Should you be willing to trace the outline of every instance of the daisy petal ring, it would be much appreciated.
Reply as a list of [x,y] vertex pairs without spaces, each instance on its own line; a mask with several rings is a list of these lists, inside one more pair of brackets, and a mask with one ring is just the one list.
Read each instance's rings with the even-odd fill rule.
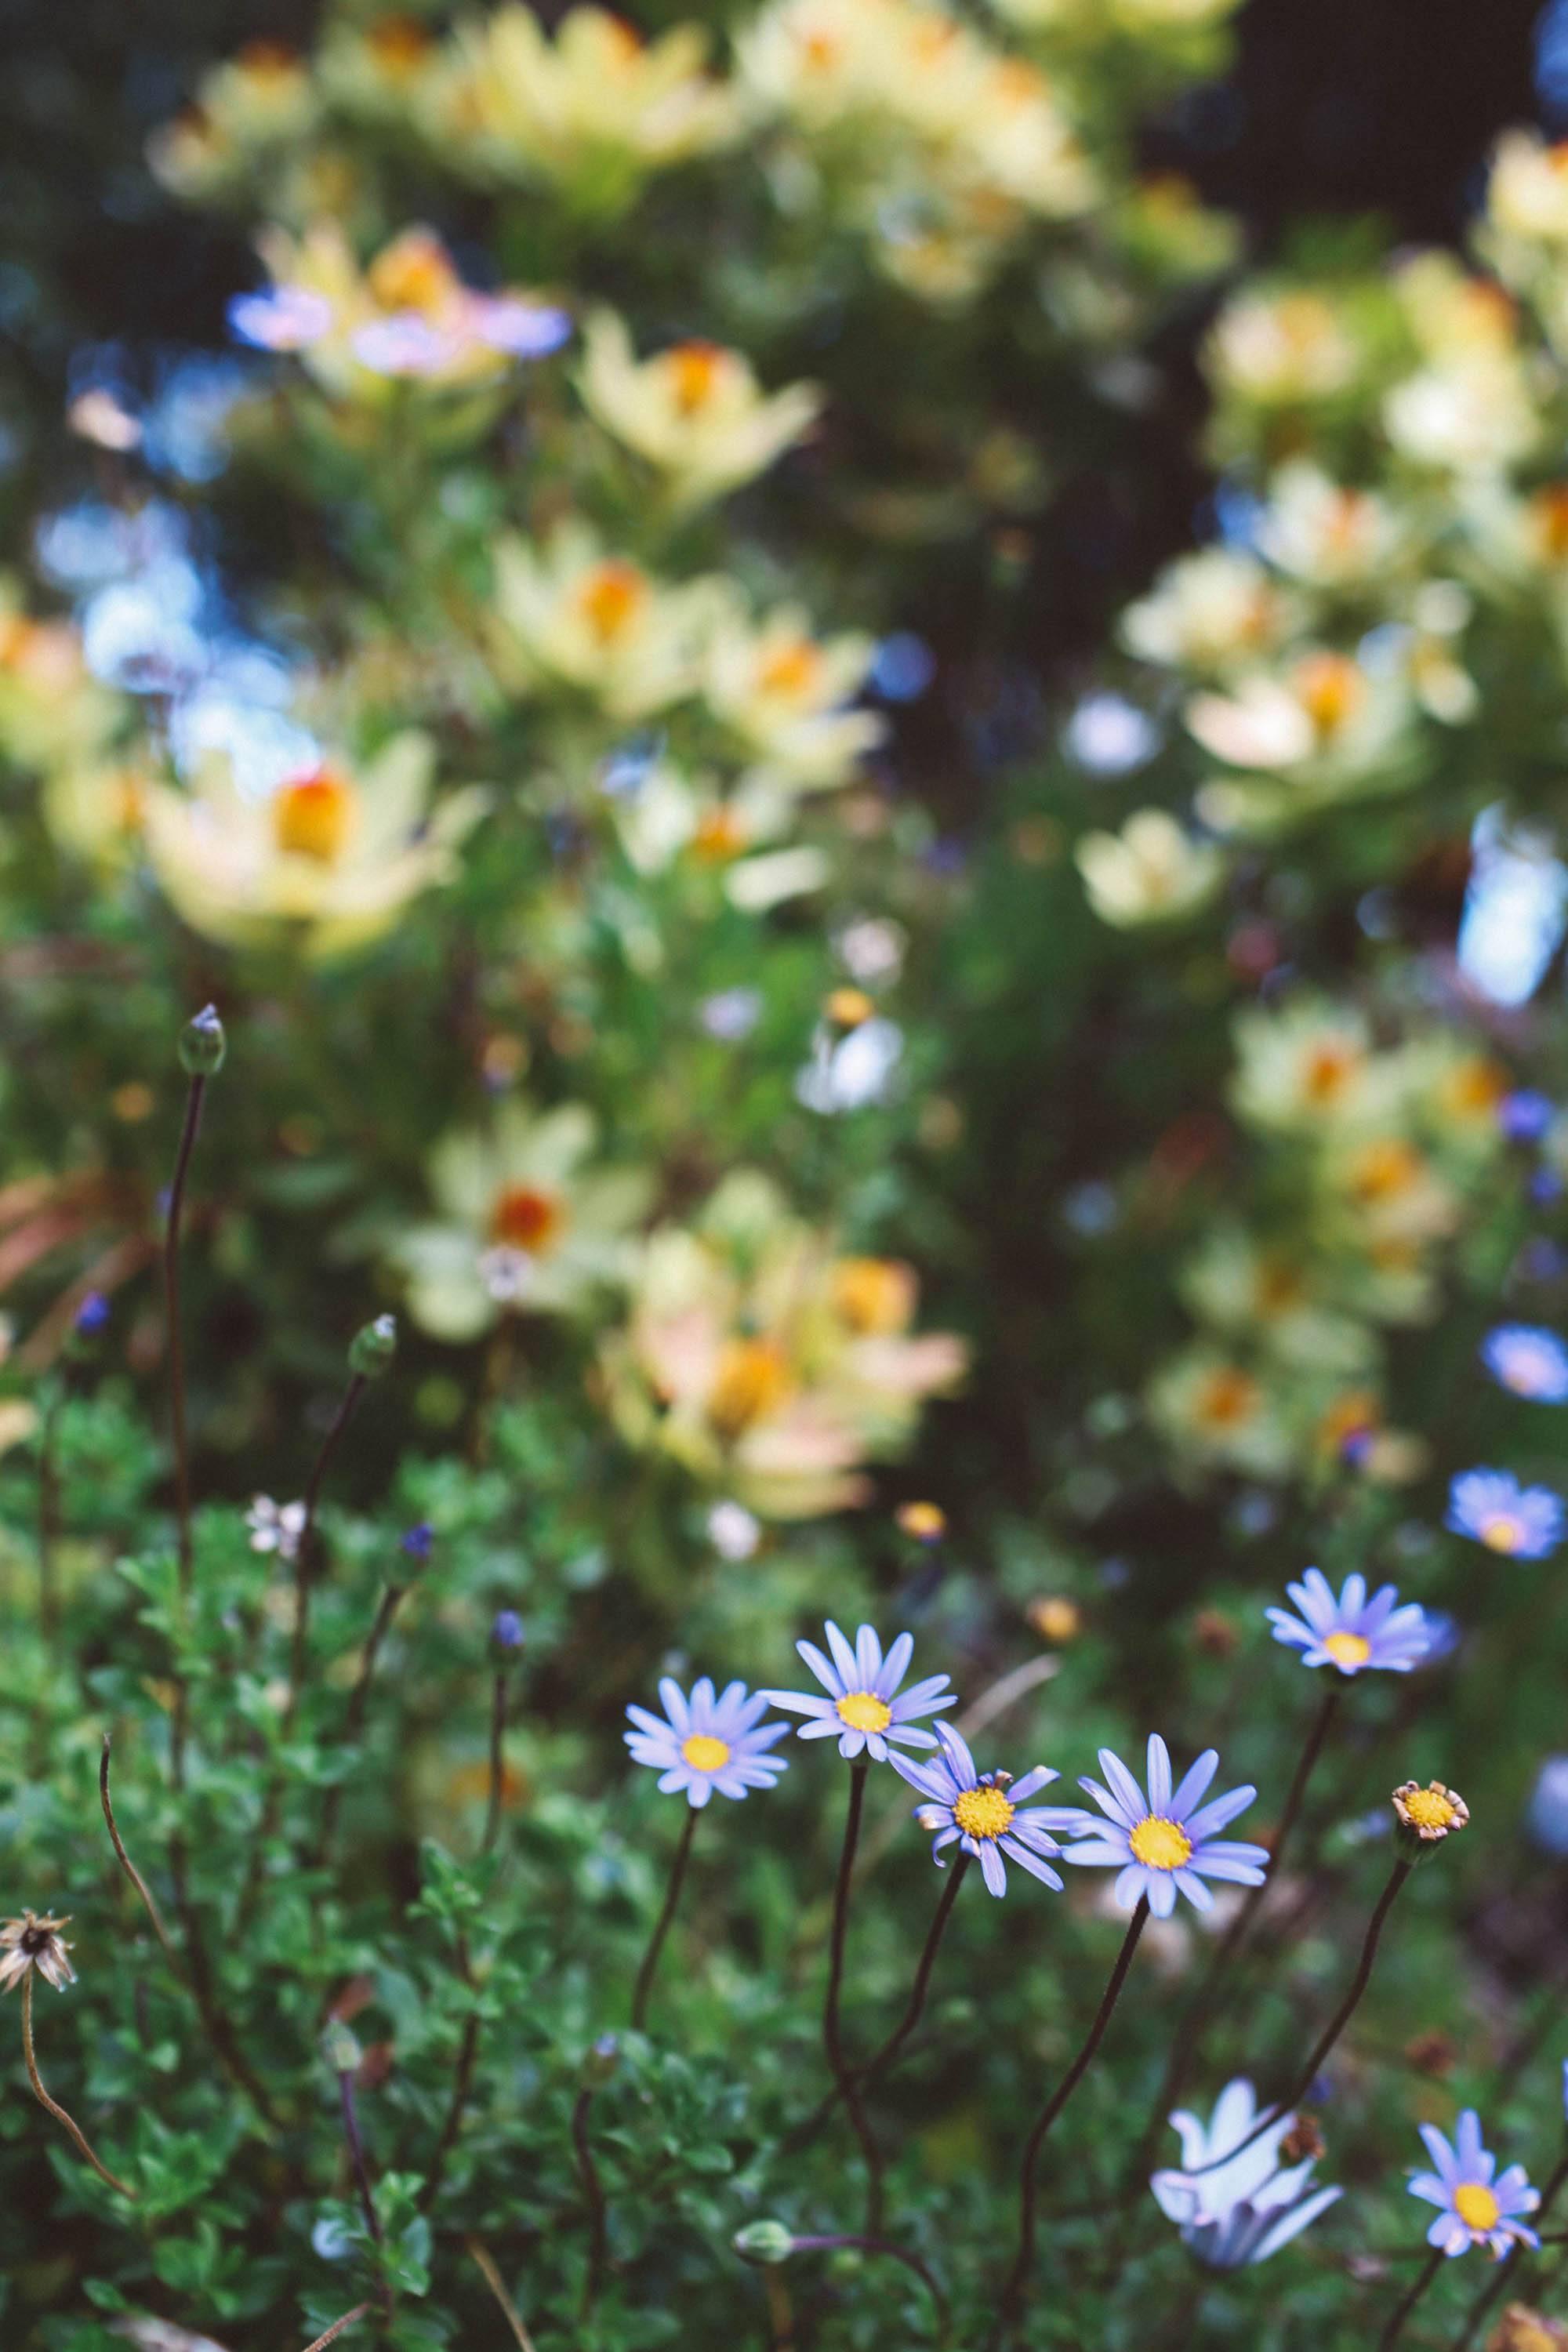
[[1106,1820],[1082,1813],[1079,1826],[1093,1832],[1064,1849],[1064,1859],[1079,1866],[1117,1868],[1114,1900],[1129,1913],[1146,1896],[1152,1915],[1163,1919],[1173,1914],[1178,1891],[1201,1912],[1213,1907],[1207,1879],[1251,1886],[1262,1884],[1269,1855],[1262,1845],[1224,1840],[1217,1835],[1253,1801],[1257,1792],[1253,1786],[1242,1786],[1205,1804],[1202,1802],[1219,1764],[1217,1750],[1205,1750],[1173,1789],[1169,1753],[1162,1738],[1152,1735],[1147,1747],[1147,1792],[1113,1752],[1101,1748],[1099,1759],[1110,1788],[1085,1778],[1079,1783],[1092,1798]]
[[1060,1776],[1049,1768],[1037,1767],[1016,1781],[1005,1773],[978,1774],[969,1748],[953,1727],[942,1722],[936,1727],[943,1754],[917,1764],[895,1753],[888,1760],[925,1801],[914,1810],[922,1826],[934,1831],[932,1856],[939,1864],[942,1849],[955,1843],[963,1853],[978,1859],[988,1892],[998,1898],[1007,1891],[1004,1855],[1058,1892],[1064,1883],[1045,1859],[1061,1852],[1049,1830],[1077,1822],[1077,1809],[1028,1808],[1025,1801]]
[[1476,2111],[1466,2109],[1458,2117],[1453,2145],[1432,2125],[1420,2126],[1421,2136],[1436,2169],[1411,2175],[1408,2193],[1440,2209],[1427,2233],[1427,2242],[1449,2257],[1457,2257],[1474,2246],[1485,2245],[1498,2261],[1518,2245],[1537,2247],[1539,2237],[1520,2217],[1533,2212],[1541,2202],[1540,2194],[1530,2183],[1522,2166],[1515,2163],[1497,2176],[1495,2158],[1484,2147]]
[[1347,1677],[1369,1669],[1407,1673],[1426,1656],[1430,1643],[1424,1612],[1416,1603],[1399,1607],[1397,1588],[1385,1584],[1368,1601],[1365,1579],[1357,1572],[1348,1576],[1337,1601],[1325,1577],[1316,1567],[1306,1570],[1300,1581],[1286,1587],[1298,1614],[1277,1606],[1266,1611],[1277,1641],[1301,1651],[1303,1664],[1315,1668],[1331,1664]]
[[878,1635],[868,1624],[859,1626],[853,1648],[837,1624],[829,1621],[825,1629],[830,1657],[807,1640],[796,1643],[797,1652],[827,1695],[773,1690],[763,1694],[768,1702],[810,1719],[797,1727],[803,1739],[837,1736],[841,1757],[853,1761],[865,1751],[877,1761],[888,1760],[890,1744],[928,1749],[937,1745],[933,1734],[917,1727],[919,1718],[934,1716],[957,1703],[946,1674],[924,1679],[900,1694],[900,1687],[912,1655],[913,1639],[906,1631],[898,1635],[884,1656]]
[[772,1788],[787,1762],[767,1752],[790,1728],[784,1722],[761,1723],[769,1703],[765,1693],[748,1694],[743,1683],[733,1682],[716,1696],[712,1679],[703,1676],[693,1687],[689,1699],[671,1677],[662,1679],[658,1687],[666,1720],[634,1704],[626,1710],[634,1728],[623,1735],[636,1761],[659,1772],[661,1793],[684,1792],[692,1809],[705,1807],[714,1791],[738,1801],[755,1789]]

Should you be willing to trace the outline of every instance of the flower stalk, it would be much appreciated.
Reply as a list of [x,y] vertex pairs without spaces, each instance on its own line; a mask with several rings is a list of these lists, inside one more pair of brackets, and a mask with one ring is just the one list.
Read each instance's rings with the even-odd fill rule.
[[666,1937],[674,1916],[688,1868],[699,1812],[697,1808],[689,1808],[672,1865],[662,1906],[638,1970],[634,1990],[630,2021],[634,2031],[644,2031],[652,1986]]
[[64,2107],[51,2096],[44,2085],[37,2067],[34,2040],[32,2011],[35,1970],[29,1967],[21,1978],[21,2013],[24,2058],[30,2084],[39,2104],[67,2132],[83,2158],[104,2182],[134,2204],[138,2195],[100,2160],[79,2125]]
[[1377,2341],[1377,2352],[1389,2352],[1403,2332],[1407,2320],[1442,2267],[1445,2258],[1442,2248],[1432,2248],[1415,2281],[1392,2312]]

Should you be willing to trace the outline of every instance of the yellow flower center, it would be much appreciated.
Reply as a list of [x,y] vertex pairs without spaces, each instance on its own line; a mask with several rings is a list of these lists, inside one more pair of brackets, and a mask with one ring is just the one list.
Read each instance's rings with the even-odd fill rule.
[[1459,2185],[1454,2192],[1454,2208],[1459,2218],[1473,2231],[1483,2234],[1494,2228],[1501,2216],[1499,2202],[1491,2189],[1479,2183],[1467,2182]]
[[783,1402],[793,1384],[785,1354],[776,1342],[765,1339],[739,1339],[729,1342],[721,1356],[708,1406],[709,1419],[722,1434],[733,1438],[739,1435]]
[[442,242],[427,232],[414,230],[397,238],[374,259],[367,274],[369,288],[378,302],[391,311],[410,310],[429,315],[451,300],[459,283]]
[[564,1209],[553,1196],[525,1184],[507,1186],[498,1200],[491,1218],[492,1239],[535,1255],[546,1251],[558,1236],[564,1221]]
[[1365,1664],[1371,1654],[1371,1643],[1362,1635],[1342,1631],[1331,1633],[1323,1640],[1322,1646],[1335,1663],[1342,1666],[1358,1666]]
[[580,611],[601,645],[610,646],[626,632],[645,602],[647,585],[637,566],[613,558],[593,568],[584,580],[576,595]]
[[367,31],[366,41],[377,62],[389,73],[397,74],[413,70],[431,53],[434,44],[430,33],[416,18],[405,15],[394,15],[375,21]]
[[890,1706],[870,1691],[846,1694],[836,1701],[836,1711],[842,1721],[850,1728],[865,1732],[879,1733],[884,1730],[892,1719]]
[[279,851],[312,859],[323,865],[334,863],[345,847],[357,816],[356,797],[352,784],[325,768],[300,781],[281,786],[275,795],[272,806],[274,836]]
[[1488,1518],[1481,1528],[1481,1539],[1489,1548],[1500,1554],[1510,1555],[1519,1549],[1521,1531],[1518,1519],[1510,1515],[1500,1514]]
[[1236,1368],[1220,1368],[1205,1381],[1195,1402],[1194,1412],[1198,1423],[1224,1429],[1250,1420],[1258,1408],[1259,1391],[1256,1381]]
[[737,811],[721,804],[704,814],[700,820],[691,840],[692,854],[700,862],[712,865],[723,863],[742,854],[749,843],[744,821]]
[[695,1769],[707,1772],[717,1772],[730,1760],[731,1749],[727,1743],[712,1735],[693,1733],[683,1741],[680,1751],[683,1759]]
[[676,405],[684,415],[692,416],[705,407],[715,391],[726,354],[720,346],[709,341],[692,341],[676,346],[665,355]]
[[885,1336],[900,1332],[909,1321],[913,1304],[909,1269],[898,1261],[857,1256],[840,1261],[834,1270],[834,1294],[840,1314],[856,1333]]
[[1015,1808],[999,1788],[982,1786],[961,1793],[953,1801],[953,1817],[959,1828],[971,1837],[979,1840],[994,1840],[1004,1834],[1013,1822]]
[[1544,551],[1552,561],[1561,562],[1568,558],[1568,484],[1558,483],[1538,491],[1530,501]]
[[1359,1068],[1360,1055],[1352,1048],[1331,1042],[1323,1042],[1311,1049],[1303,1066],[1302,1087],[1308,1101],[1324,1105],[1332,1103],[1342,1094]]
[[799,637],[783,642],[762,664],[757,677],[762,691],[791,699],[804,697],[816,687],[822,666],[822,656],[818,647],[809,639]]
[[1425,1166],[1419,1151],[1401,1139],[1384,1139],[1368,1145],[1356,1158],[1352,1171],[1351,1190],[1355,1198],[1367,1204],[1396,1198],[1411,1190],[1421,1179]]
[[1432,1787],[1425,1790],[1415,1790],[1404,1799],[1405,1809],[1409,1821],[1419,1829],[1446,1829],[1456,1824],[1458,1818],[1455,1807],[1446,1791]]
[[1141,1821],[1131,1832],[1129,1843],[1132,1855],[1140,1864],[1161,1870],[1176,1870],[1186,1863],[1192,1853],[1192,1841],[1179,1824],[1164,1817],[1151,1815]]

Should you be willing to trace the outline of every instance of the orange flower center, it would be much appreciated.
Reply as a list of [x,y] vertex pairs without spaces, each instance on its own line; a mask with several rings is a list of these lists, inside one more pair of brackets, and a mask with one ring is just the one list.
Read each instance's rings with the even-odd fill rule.
[[347,845],[357,814],[355,790],[347,781],[324,767],[313,774],[279,788],[272,804],[274,836],[279,852],[309,858],[325,865],[333,863]]
[[728,807],[721,806],[705,814],[700,819],[692,836],[691,852],[700,861],[712,864],[723,863],[739,855],[747,845],[746,830],[737,814]]
[[513,1184],[503,1190],[492,1213],[491,1234],[494,1241],[536,1256],[544,1254],[558,1238],[566,1221],[565,1208],[558,1198],[527,1184]]
[[247,44],[238,53],[237,62],[247,74],[258,79],[286,79],[295,75],[299,63],[296,52],[284,43],[259,38]]
[[1197,1398],[1196,1413],[1200,1422],[1217,1428],[1232,1427],[1249,1419],[1257,1408],[1258,1398],[1258,1383],[1248,1375],[1231,1366],[1217,1370],[1205,1381]]
[[368,29],[367,43],[377,62],[393,74],[413,71],[430,53],[434,45],[429,32],[416,18],[396,13],[378,20]]
[[762,691],[790,698],[802,698],[816,687],[822,667],[822,654],[810,639],[795,637],[780,646],[763,662],[757,676]]
[[723,1349],[707,1409],[711,1424],[723,1435],[734,1440],[783,1402],[793,1382],[786,1359],[777,1341],[750,1339],[731,1340]]
[[907,1270],[896,1261],[869,1257],[857,1257],[842,1260],[834,1271],[835,1300],[844,1319],[858,1333],[884,1335],[902,1329],[910,1311],[910,1279]]
[[707,405],[717,386],[726,356],[721,347],[710,341],[690,341],[673,347],[666,356],[677,406],[684,415],[692,416]]
[[1357,1199],[1367,1203],[1396,1198],[1415,1186],[1422,1171],[1422,1160],[1415,1150],[1402,1139],[1388,1139],[1371,1144],[1358,1155],[1353,1166],[1351,1189]]
[[1568,561],[1568,482],[1548,485],[1536,492],[1530,502],[1543,551],[1553,562]]
[[631,563],[613,558],[593,568],[578,589],[577,603],[588,626],[603,646],[611,646],[626,634],[646,602],[647,584],[642,573]]
[[368,270],[368,284],[376,299],[387,310],[431,312],[451,299],[458,284],[449,258],[440,241],[426,232],[413,231],[398,238],[377,257]]
[[1358,1066],[1359,1056],[1352,1048],[1340,1043],[1323,1043],[1311,1049],[1303,1065],[1301,1081],[1303,1093],[1309,1101],[1321,1105],[1331,1104],[1345,1091]]
[[1366,697],[1365,682],[1355,663],[1342,654],[1321,652],[1305,657],[1297,669],[1296,687],[1302,706],[1321,737],[1333,736],[1357,710]]

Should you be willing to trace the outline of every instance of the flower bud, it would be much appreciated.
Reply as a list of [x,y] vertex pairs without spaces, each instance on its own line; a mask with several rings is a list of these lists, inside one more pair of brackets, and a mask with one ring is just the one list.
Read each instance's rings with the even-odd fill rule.
[[795,2239],[787,2228],[777,2221],[761,2220],[744,2227],[735,2233],[731,2241],[732,2249],[743,2260],[753,2264],[768,2266],[781,2264],[790,2257],[795,2248]]
[[584,2062],[582,2077],[584,2087],[597,2089],[608,2083],[617,2069],[620,2060],[620,2040],[618,2034],[609,2032],[597,2038]]
[[180,1035],[178,1052],[182,1066],[191,1076],[208,1077],[216,1074],[223,1065],[226,1049],[226,1041],[223,1026],[215,1006],[209,1003],[185,1024]]
[[1427,1856],[1436,1845],[1466,1826],[1470,1817],[1468,1807],[1458,1793],[1436,1780],[1424,1789],[1412,1780],[1394,1790],[1392,1800],[1396,1816],[1395,1843],[1404,1860],[1413,1863]]
[[360,1379],[370,1379],[380,1376],[390,1367],[396,1348],[396,1323],[392,1314],[383,1314],[365,1325],[355,1335],[349,1348],[350,1370]]
[[321,2045],[329,2068],[336,2074],[349,2074],[356,2073],[362,2062],[363,2053],[357,2038],[341,2019],[333,2017],[329,2020],[321,2038]]
[[406,1530],[399,1541],[399,1551],[412,1562],[416,1572],[427,1564],[431,1556],[434,1539],[434,1530],[428,1523],[421,1522]]
[[490,1627],[489,1641],[492,1653],[498,1664],[506,1664],[523,1648],[526,1637],[522,1619],[516,1611],[506,1609],[499,1612]]

